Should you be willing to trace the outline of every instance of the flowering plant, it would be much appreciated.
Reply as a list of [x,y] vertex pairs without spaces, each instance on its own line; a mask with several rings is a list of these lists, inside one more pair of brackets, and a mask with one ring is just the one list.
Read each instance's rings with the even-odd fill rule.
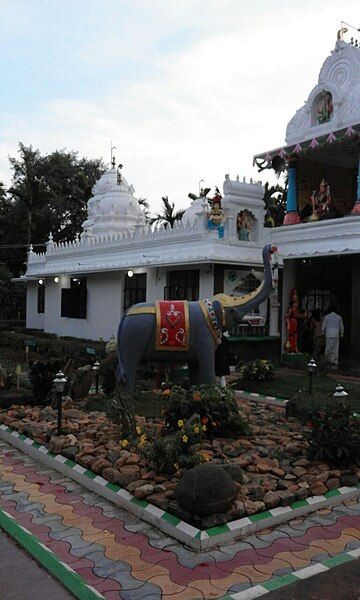
[[262,359],[257,360],[251,361],[238,366],[237,369],[241,379],[246,379],[254,381],[270,381],[274,379],[274,365],[270,360]]

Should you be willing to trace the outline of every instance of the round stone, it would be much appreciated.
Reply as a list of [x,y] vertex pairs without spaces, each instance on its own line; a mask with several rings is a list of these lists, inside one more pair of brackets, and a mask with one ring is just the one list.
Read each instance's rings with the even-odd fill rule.
[[234,481],[222,466],[211,464],[202,464],[186,472],[175,489],[175,497],[180,506],[197,515],[210,515],[216,513],[226,512],[234,502],[236,495],[236,487]]

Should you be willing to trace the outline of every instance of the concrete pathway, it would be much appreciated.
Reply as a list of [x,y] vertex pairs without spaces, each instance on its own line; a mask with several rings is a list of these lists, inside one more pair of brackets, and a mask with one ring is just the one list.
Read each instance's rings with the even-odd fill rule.
[[78,484],[43,466],[4,442],[0,442],[0,508],[13,518],[102,596],[109,600],[173,600],[230,599],[243,600],[253,598],[298,580],[296,573],[300,570],[302,578],[354,558],[360,551],[360,501],[348,501],[329,509],[323,509],[314,514],[251,536],[243,541],[200,554],[195,553],[176,541],[83,488]]
[[27,554],[13,543],[13,541],[0,531],[0,574],[1,590],[0,594],[1,600],[17,600],[21,599],[25,600],[29,599],[44,600],[75,600],[72,596],[45,571]]

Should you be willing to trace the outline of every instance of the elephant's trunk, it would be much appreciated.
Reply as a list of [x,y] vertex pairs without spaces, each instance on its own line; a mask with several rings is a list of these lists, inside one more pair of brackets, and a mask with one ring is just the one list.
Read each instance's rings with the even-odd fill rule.
[[267,299],[273,287],[273,281],[270,262],[270,256],[274,250],[271,245],[266,245],[263,249],[262,254],[265,272],[264,280],[259,287],[240,301],[237,307],[235,301],[233,306],[225,307],[225,313],[226,323],[228,327],[231,327],[242,320],[244,316],[259,306],[264,301]]

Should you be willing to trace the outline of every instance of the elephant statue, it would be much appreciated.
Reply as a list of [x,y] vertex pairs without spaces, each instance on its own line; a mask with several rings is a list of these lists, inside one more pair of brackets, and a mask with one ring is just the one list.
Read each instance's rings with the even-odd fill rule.
[[275,246],[267,245],[263,249],[262,254],[265,271],[264,280],[253,292],[241,297],[234,297],[223,294],[217,294],[211,301],[207,300],[193,301],[188,303],[188,322],[189,332],[188,349],[181,351],[157,349],[156,317],[155,302],[140,303],[130,307],[121,320],[118,330],[118,365],[117,378],[124,392],[133,394],[134,390],[136,372],[140,362],[169,363],[188,363],[190,384],[212,384],[216,383],[215,370],[215,350],[220,341],[222,332],[241,322],[244,316],[257,307],[266,299],[273,288],[273,283],[271,263],[271,256],[276,250]]

